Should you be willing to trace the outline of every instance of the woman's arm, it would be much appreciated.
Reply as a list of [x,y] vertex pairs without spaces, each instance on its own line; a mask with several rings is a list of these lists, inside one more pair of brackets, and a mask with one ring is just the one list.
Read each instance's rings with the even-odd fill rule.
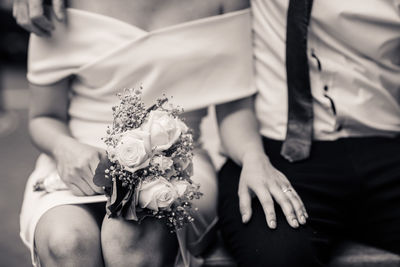
[[30,90],[31,94],[30,98],[29,117],[29,128],[31,137],[33,142],[41,151],[54,157],[54,151],[56,147],[60,142],[60,138],[71,137],[67,125],[68,93],[68,80],[63,80],[51,86],[39,86],[30,84]]
[[263,144],[258,129],[258,123],[254,111],[253,97],[247,98],[217,106],[216,110],[219,123],[221,139],[222,145],[229,156],[238,164],[242,166],[238,192],[239,198],[239,205],[243,223],[249,222],[251,215],[251,194],[255,194],[259,200],[263,208],[266,218],[267,223],[270,228],[276,228],[276,217],[273,199],[280,205],[286,217],[288,222],[292,227],[297,228],[299,223],[304,224],[308,216],[300,198],[294,190],[284,193],[281,189],[291,187],[290,183],[286,177],[279,171],[273,167],[263,150]]
[[57,168],[61,178],[75,195],[92,195],[96,193],[100,193],[101,189],[95,186],[92,180],[95,170],[100,159],[104,154],[103,150],[81,143],[72,137],[67,125],[68,117],[67,113],[69,100],[69,81],[66,79],[50,86],[44,86],[30,85],[31,90],[29,129],[31,137],[33,142],[40,150],[49,155],[56,161]]

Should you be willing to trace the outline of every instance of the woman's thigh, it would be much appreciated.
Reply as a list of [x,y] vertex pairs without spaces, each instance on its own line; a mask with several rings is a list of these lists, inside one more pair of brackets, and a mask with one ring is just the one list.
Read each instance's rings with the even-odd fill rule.
[[43,266],[64,266],[68,265],[83,266],[102,266],[103,264],[101,253],[100,232],[97,213],[101,212],[95,203],[90,205],[64,205],[53,208],[46,212],[39,221],[36,227],[35,234],[35,249]]
[[196,183],[200,185],[200,190],[203,194],[201,198],[193,200],[194,207],[197,207],[202,216],[206,221],[206,222],[210,223],[216,218],[217,198],[218,193],[217,188],[217,182],[216,171],[208,155],[205,151],[199,151],[194,153],[193,163],[194,173],[191,179]]

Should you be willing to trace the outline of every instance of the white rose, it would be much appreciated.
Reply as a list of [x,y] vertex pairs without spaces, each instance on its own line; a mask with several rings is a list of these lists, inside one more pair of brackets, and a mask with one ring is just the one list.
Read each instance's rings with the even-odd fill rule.
[[172,178],[171,183],[174,187],[179,197],[182,197],[185,193],[190,184],[185,180],[173,179]]
[[138,129],[133,129],[122,134],[122,135],[117,145],[112,153],[115,153],[115,158],[123,168],[133,173],[137,170],[148,166],[149,162],[149,158],[151,153],[150,138],[148,133]]
[[150,112],[148,120],[143,126],[143,130],[150,132],[151,147],[157,151],[163,151],[168,149],[177,141],[181,134],[187,132],[188,128],[182,121],[178,119],[173,117],[166,111],[155,110]]
[[160,209],[168,209],[176,199],[177,199],[178,195],[173,185],[164,178],[159,178],[149,182],[143,182],[139,190],[139,194],[138,198],[139,206],[142,208],[147,208],[156,211]]
[[159,169],[162,171],[166,171],[171,169],[173,165],[173,160],[171,158],[160,155],[159,156],[155,156],[152,160],[153,163],[159,165]]

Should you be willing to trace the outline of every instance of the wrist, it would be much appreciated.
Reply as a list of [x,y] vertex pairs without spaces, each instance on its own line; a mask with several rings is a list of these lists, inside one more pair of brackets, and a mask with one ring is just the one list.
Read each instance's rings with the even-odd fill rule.
[[51,153],[54,158],[55,158],[59,157],[57,156],[64,153],[66,149],[65,148],[70,146],[71,141],[75,141],[74,140],[72,137],[63,135],[54,139],[53,147],[52,148]]
[[267,156],[262,148],[262,147],[259,146],[254,148],[250,147],[244,152],[241,159],[242,164],[244,164],[247,162],[270,162],[268,156]]

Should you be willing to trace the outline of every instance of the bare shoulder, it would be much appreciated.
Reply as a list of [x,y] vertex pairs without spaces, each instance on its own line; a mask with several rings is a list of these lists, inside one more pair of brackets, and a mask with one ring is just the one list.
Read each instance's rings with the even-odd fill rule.
[[250,0],[222,0],[222,5],[224,13],[226,13],[238,10],[244,9],[250,7]]

